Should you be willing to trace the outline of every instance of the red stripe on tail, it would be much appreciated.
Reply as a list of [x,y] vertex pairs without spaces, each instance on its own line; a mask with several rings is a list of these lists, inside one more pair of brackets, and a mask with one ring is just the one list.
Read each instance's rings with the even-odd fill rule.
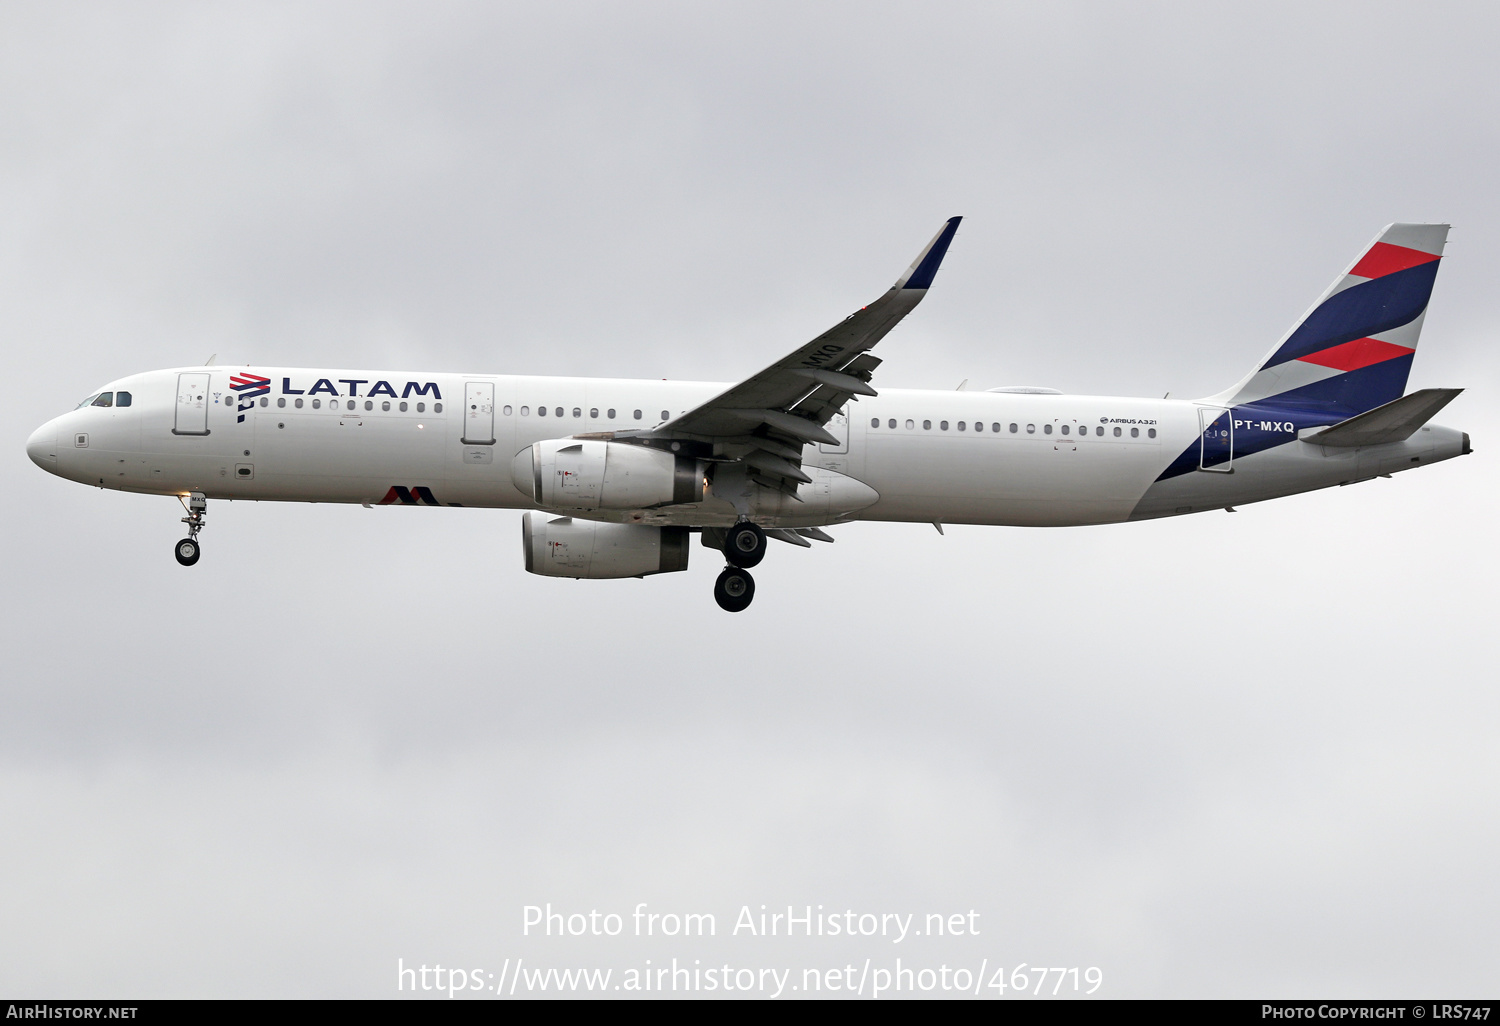
[[1413,353],[1414,349],[1370,338],[1362,338],[1301,357],[1301,361],[1345,371],[1351,371]]
[[1373,279],[1423,264],[1439,260],[1439,256],[1413,249],[1381,242],[1376,242],[1349,273],[1357,276]]

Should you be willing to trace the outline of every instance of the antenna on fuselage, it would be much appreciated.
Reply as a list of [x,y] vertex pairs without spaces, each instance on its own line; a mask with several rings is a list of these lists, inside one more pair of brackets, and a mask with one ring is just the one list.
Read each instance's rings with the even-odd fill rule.
[[204,366],[210,366],[214,365],[217,357],[217,353],[215,353],[205,362]]

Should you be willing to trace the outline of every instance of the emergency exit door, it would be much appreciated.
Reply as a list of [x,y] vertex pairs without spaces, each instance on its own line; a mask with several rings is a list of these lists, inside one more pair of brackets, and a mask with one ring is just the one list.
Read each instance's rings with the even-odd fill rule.
[[828,454],[840,454],[848,452],[849,442],[849,422],[848,407],[837,412],[826,426],[826,430],[840,441],[835,445],[830,445],[826,443],[819,443],[819,451]]
[[461,443],[468,445],[493,445],[496,441],[494,433],[494,383],[472,381],[465,384],[464,418],[464,431]]
[[173,433],[180,435],[209,435],[207,423],[210,374],[205,372],[179,373]]

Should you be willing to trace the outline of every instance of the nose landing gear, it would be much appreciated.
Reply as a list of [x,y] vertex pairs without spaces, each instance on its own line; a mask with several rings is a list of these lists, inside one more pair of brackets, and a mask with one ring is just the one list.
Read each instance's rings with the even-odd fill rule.
[[196,538],[206,522],[206,495],[201,492],[194,492],[185,499],[179,495],[179,500],[190,515],[181,519],[188,526],[189,536],[175,544],[174,555],[181,566],[193,566],[199,559],[202,551]]
[[745,569],[732,565],[725,568],[718,577],[714,589],[714,597],[721,608],[730,612],[741,612],[749,606],[754,596],[755,586],[753,578]]

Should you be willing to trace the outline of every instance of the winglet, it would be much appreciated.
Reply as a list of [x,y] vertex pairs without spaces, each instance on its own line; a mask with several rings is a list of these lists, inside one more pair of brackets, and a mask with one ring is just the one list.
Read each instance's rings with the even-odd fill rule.
[[924,290],[930,287],[940,265],[953,239],[962,217],[956,216],[949,219],[944,226],[917,258],[908,270],[906,275],[896,283],[895,288],[902,289],[919,289]]

